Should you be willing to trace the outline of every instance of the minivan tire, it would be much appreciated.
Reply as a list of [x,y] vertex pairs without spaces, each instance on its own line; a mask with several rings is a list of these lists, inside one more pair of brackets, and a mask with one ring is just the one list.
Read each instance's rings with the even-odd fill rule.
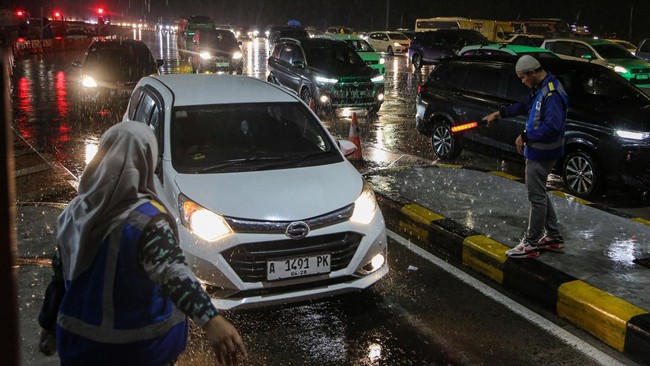
[[450,123],[439,121],[433,124],[431,135],[431,143],[434,154],[439,158],[443,160],[452,160],[458,157],[462,151],[462,143],[459,137],[456,136],[452,133]]
[[390,46],[388,46],[387,51],[388,54],[392,56],[393,54],[394,56],[394,52],[392,47]]
[[592,155],[587,152],[580,150],[569,151],[564,160],[562,166],[562,178],[569,193],[579,197],[588,198],[595,198],[600,192],[603,185],[603,178],[597,162]]

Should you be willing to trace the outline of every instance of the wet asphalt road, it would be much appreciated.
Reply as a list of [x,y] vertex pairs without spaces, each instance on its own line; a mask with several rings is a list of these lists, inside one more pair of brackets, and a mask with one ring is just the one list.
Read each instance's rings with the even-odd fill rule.
[[[234,322],[244,337],[251,357],[246,364],[261,365],[529,365],[537,364],[590,365],[597,362],[489,298],[391,239],[389,259],[390,274],[371,289],[362,293],[311,303],[257,310],[227,312],[226,316]],[[36,56],[19,62],[15,71],[14,98],[15,129],[29,142],[38,149],[51,155],[77,177],[81,174],[101,135],[109,126],[119,121],[128,101],[125,96],[84,104],[75,86],[76,72],[70,62],[82,59],[83,51]],[[387,99],[377,118],[359,117],[362,141],[389,151],[399,151],[434,160],[428,140],[417,134],[413,127],[415,90],[429,70],[426,66],[420,73],[414,73],[403,56],[387,57],[388,71],[386,78]],[[244,42],[245,74],[265,79],[265,62],[266,48],[262,42]],[[202,365],[212,358],[199,330],[193,329],[189,348],[179,361],[179,365]],[[144,33],[143,38],[150,46],[155,57],[167,59],[167,71],[177,71],[180,65],[175,60],[174,41]],[[503,169],[518,176],[522,166],[497,159],[465,152],[458,163],[490,169]],[[323,116],[324,122],[336,136],[347,136],[351,111],[342,110],[335,116]],[[564,328],[569,329],[608,353],[615,353],[559,320],[555,320]]]

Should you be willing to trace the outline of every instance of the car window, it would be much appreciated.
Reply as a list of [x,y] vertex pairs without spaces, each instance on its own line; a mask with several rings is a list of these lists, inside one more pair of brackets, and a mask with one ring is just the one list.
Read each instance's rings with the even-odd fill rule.
[[135,120],[135,114],[141,98],[143,93],[143,88],[138,88],[132,92],[129,103],[128,117],[132,120]]
[[409,38],[404,35],[405,34],[397,33],[388,33],[389,37],[394,40],[409,40]]
[[305,49],[307,64],[317,69],[328,70],[334,69],[341,70],[348,70],[366,65],[359,55],[352,49],[343,45],[344,46],[317,47]]
[[471,67],[465,80],[465,90],[480,93],[496,96],[499,89],[499,85],[501,77],[501,72],[492,68],[482,67]]
[[547,43],[546,48],[556,53],[566,55],[572,55],[572,43],[570,42],[556,41],[558,42],[553,42]]
[[594,49],[605,59],[635,59],[635,56],[633,55],[627,50],[623,47],[617,44],[602,44],[598,45],[594,45]]
[[150,95],[144,94],[144,95],[135,113],[134,120],[142,122],[149,123],[150,116],[153,109],[155,105],[155,101],[153,99]]
[[527,97],[530,92],[530,89],[524,85],[514,72],[510,71],[507,71],[505,86],[505,98],[515,101],[520,101]]
[[216,173],[224,171],[245,171],[309,166],[342,161],[341,156],[331,143],[327,133],[303,104],[295,103],[256,103],[177,107],[172,111],[171,135],[172,163],[180,173]]
[[363,40],[345,40],[346,43],[352,47],[355,51],[360,52],[373,52],[375,51],[370,44]]
[[459,88],[464,84],[467,74],[467,68],[462,65],[451,63],[447,63],[438,66],[430,76],[427,83],[438,83],[445,86],[452,88]]
[[571,54],[572,56],[577,57],[582,57],[586,55],[591,56],[593,59],[594,55],[594,54],[590,48],[584,45],[577,43],[576,43]]
[[650,52],[650,40],[649,40],[642,42],[640,49],[641,52]]
[[293,45],[289,44],[285,44],[281,49],[280,56],[279,55],[280,60],[281,60],[290,64],[291,64],[294,59],[296,52],[297,47]]

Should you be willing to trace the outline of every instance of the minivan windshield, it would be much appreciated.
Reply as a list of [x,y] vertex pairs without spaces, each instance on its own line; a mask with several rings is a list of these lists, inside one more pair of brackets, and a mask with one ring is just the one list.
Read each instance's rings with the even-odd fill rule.
[[341,71],[350,70],[354,70],[366,66],[366,65],[362,58],[353,50],[345,45],[339,46],[305,48],[305,51],[308,65],[317,69],[326,70],[337,70]]
[[200,32],[200,46],[214,49],[223,50],[229,50],[238,49],[239,45],[234,33],[228,30],[212,30],[208,31],[202,30]]
[[342,157],[333,145],[327,133],[303,104],[296,102],[291,103],[250,103],[173,107],[170,134],[173,167],[180,173],[210,173],[251,171],[312,166],[338,162],[342,161]]

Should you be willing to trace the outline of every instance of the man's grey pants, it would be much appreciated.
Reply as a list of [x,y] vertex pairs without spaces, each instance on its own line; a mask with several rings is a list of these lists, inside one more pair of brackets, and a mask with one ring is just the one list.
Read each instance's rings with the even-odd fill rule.
[[545,235],[556,237],[560,235],[557,217],[552,203],[546,191],[546,183],[548,177],[557,160],[547,161],[537,161],[526,159],[526,163],[525,170],[526,178],[525,182],[529,200],[531,204],[529,216],[528,228],[526,234],[526,240],[534,244]]

